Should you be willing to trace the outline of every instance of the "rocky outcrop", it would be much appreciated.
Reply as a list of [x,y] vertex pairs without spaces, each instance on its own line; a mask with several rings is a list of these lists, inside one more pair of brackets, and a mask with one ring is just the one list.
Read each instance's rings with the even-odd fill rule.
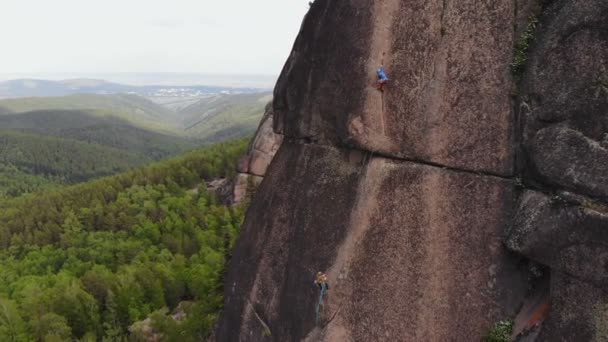
[[239,173],[248,174],[260,177],[264,177],[267,169],[277,151],[281,145],[283,140],[283,135],[273,132],[273,114],[272,103],[269,103],[262,118],[253,140],[250,144],[247,154],[239,161],[237,169]]
[[167,308],[163,309],[154,313],[149,317],[141,321],[138,321],[134,323],[129,327],[130,339],[134,341],[147,342],[159,342],[166,339],[162,334],[155,330],[153,320],[163,320],[161,319],[171,320],[179,324],[183,323],[187,317],[186,310],[192,303],[187,301],[181,301],[171,314],[167,314]]
[[594,209],[584,207],[585,203],[568,202],[568,195],[550,197],[541,193],[533,191],[526,191],[521,197],[512,228],[508,235],[507,247],[540,263],[549,266],[551,270],[566,273],[594,284],[599,287],[608,286],[608,212],[602,212],[603,207],[598,207]]
[[[516,318],[517,333],[526,332],[526,341],[597,340],[604,338],[607,297],[604,290],[607,271],[604,254],[608,255],[606,192],[608,185],[605,134],[608,130],[603,68],[607,63],[607,3],[600,0],[558,0],[544,3],[543,13],[523,1],[427,1],[315,0],[275,88],[273,129],[286,137],[270,166],[250,208],[225,281],[225,307],[216,332],[217,341],[479,341],[495,322]],[[524,19],[534,12],[540,19],[536,38],[529,51],[529,60],[515,98],[511,64],[517,40],[529,25]],[[331,285],[316,321],[318,290],[312,283],[316,271],[326,271]],[[391,78],[386,93],[376,91],[374,69],[383,64]],[[526,266],[536,263],[544,270],[538,274]]]
[[273,115],[272,104],[269,103],[262,118],[253,140],[250,144],[246,155],[242,157],[237,166],[238,173],[234,180],[232,195],[232,203],[237,204],[245,200],[249,191],[254,187],[258,187],[265,175],[268,167],[283,141],[283,135],[273,132]]
[[248,194],[261,183],[268,167],[277,151],[281,145],[283,140],[283,135],[273,132],[273,114],[271,102],[269,103],[262,118],[255,135],[248,148],[247,152],[239,161],[237,165],[237,174],[232,180],[222,179],[212,181],[208,185],[208,190],[214,193],[220,202],[227,204],[238,204],[242,202],[247,198]]
[[544,183],[598,197],[608,198],[608,150],[603,142],[608,130],[608,3],[600,0],[573,1],[553,1],[542,14],[533,47],[530,51],[527,69],[523,76],[522,89],[519,99],[523,144],[529,158],[530,168],[537,172],[531,176]]
[[234,200],[234,184],[232,180],[223,178],[221,179],[215,179],[207,183],[207,191],[214,194],[219,203],[226,205],[230,205]]
[[513,225],[508,235],[507,246],[512,250],[550,267],[552,276],[550,289],[552,306],[545,329],[541,332],[541,341],[604,341],[608,339],[608,305],[608,211],[606,207],[599,205],[587,208],[591,204],[571,194],[550,197],[536,191],[526,191],[521,197]]
[[538,341],[608,341],[607,291],[608,269],[608,206],[601,203],[608,200],[608,150],[604,140],[608,129],[608,89],[606,85],[608,62],[608,3],[604,1],[562,1],[552,1],[539,16],[539,25],[530,51],[518,101],[521,126],[522,153],[521,168],[524,181],[538,191],[526,191],[520,197],[513,224],[507,236],[506,245],[514,251],[549,267],[551,274],[550,293],[551,309],[544,323]]
[[530,158],[536,170],[543,180],[563,188],[572,190],[598,197],[608,198],[608,148],[604,148],[599,142],[585,136],[583,132],[570,128],[565,125],[552,125],[538,131],[529,142],[528,146]]
[[250,192],[262,183],[263,177],[261,177],[244,173],[238,173],[234,179],[234,182],[232,194],[232,204],[238,204],[243,202],[247,197],[249,192]]

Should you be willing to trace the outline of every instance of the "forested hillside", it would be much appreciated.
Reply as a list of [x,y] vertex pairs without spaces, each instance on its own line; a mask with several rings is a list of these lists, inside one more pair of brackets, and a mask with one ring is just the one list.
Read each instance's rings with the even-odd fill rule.
[[0,201],[5,198],[17,197],[23,194],[58,186],[58,181],[53,180],[53,177],[32,175],[23,172],[13,165],[0,165]]
[[[167,98],[162,101],[168,101],[164,106],[146,98],[130,94],[111,94],[107,95],[79,94],[60,97],[40,97],[5,99],[0,101],[0,125],[21,126],[25,125],[29,128],[46,129],[53,130],[57,125],[65,129],[64,119],[72,117],[76,126],[88,125],[93,120],[106,122],[119,119],[135,127],[168,135],[174,135],[191,138],[208,143],[241,137],[254,132],[263,113],[265,104],[271,99],[271,92],[242,94],[221,94],[199,98],[191,98],[187,100],[194,103],[184,108],[170,108],[171,101],[183,101],[183,98]],[[25,114],[27,118],[18,118]]]
[[[0,341],[125,341],[132,324],[152,315],[152,327],[169,341],[200,341],[208,335],[222,304],[222,274],[243,217],[243,207],[230,208],[218,205],[206,189],[205,180],[233,175],[236,161],[246,149],[247,139],[207,147],[174,159],[87,183],[25,196],[0,203],[0,312]],[[179,323],[163,313],[179,305],[185,313],[185,320]],[[138,332],[134,332],[131,337],[137,341]]]
[[51,176],[67,182],[77,182],[96,177],[108,175],[127,170],[134,167],[143,165],[148,159],[135,154],[120,150],[74,140],[50,137],[0,130],[0,165],[13,165],[22,171],[29,174]]
[[37,97],[8,99],[0,100],[0,114],[4,114],[42,110],[50,110],[54,109],[69,110],[102,110],[121,115],[129,119],[145,121],[155,121],[170,122],[175,117],[173,112],[143,97],[126,94],[111,94],[107,95],[85,94],[77,94],[60,97]]
[[134,126],[126,120],[115,117],[96,116],[85,110],[43,110],[16,114],[0,115],[0,163],[4,170],[0,174],[0,196],[16,196],[41,188],[46,184],[71,184],[102,176],[110,175],[183,153],[196,147],[199,143],[190,139],[157,132]]
[[88,94],[79,94],[61,97],[33,98],[21,98],[0,100],[0,138],[3,144],[0,148],[0,197],[14,197],[53,185],[72,184],[115,173],[171,157],[209,143],[241,138],[254,132],[269,94],[220,95],[203,99],[185,111],[173,111],[140,96],[123,94],[102,95]]
[[129,152],[143,154],[150,160],[157,160],[178,154],[196,147],[197,143],[192,140],[168,134],[164,134],[151,130],[138,127],[123,119],[110,116],[98,116],[82,110],[41,110],[9,115],[0,115],[0,127],[4,129],[12,129],[44,135],[73,139],[121,149]]
[[271,93],[257,93],[253,94],[223,95],[204,99],[179,111],[179,117],[185,130],[188,135],[195,136],[206,141],[215,142],[237,138],[254,132],[264,111],[264,107],[272,98]]

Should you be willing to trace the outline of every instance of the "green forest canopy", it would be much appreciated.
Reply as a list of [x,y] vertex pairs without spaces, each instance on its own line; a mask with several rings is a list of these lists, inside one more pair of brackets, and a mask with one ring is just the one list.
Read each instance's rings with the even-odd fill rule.
[[[205,180],[233,175],[235,162],[244,153],[248,138],[200,149],[177,158],[117,175],[69,187],[54,189],[0,202],[0,341],[120,341],[137,338],[137,333],[128,333],[134,323],[151,316],[155,331],[162,334],[163,340],[200,341],[208,335],[222,304],[222,275],[243,218],[244,206],[228,207],[218,204],[206,190]],[[186,315],[185,321],[178,323],[163,314],[180,304]]]

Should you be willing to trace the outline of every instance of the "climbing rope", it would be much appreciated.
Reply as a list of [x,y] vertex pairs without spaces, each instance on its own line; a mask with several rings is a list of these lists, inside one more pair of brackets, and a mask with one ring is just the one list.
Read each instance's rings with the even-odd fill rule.
[[320,295],[318,303],[316,307],[316,315],[315,324],[318,324],[319,319],[320,315],[320,307],[322,303],[322,301],[326,291],[326,288],[327,284],[322,282],[321,287]]
[[386,133],[385,115],[384,100],[384,91],[382,91],[381,94],[381,113],[380,113],[382,129],[382,135],[385,135]]

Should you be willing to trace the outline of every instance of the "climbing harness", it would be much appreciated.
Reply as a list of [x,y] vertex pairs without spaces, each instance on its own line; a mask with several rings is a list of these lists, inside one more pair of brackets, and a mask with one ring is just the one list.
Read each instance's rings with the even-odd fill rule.
[[315,324],[318,324],[319,319],[320,315],[320,307],[322,303],[323,299],[324,296],[327,289],[327,284],[324,282],[319,285],[321,285],[321,289],[318,303],[316,307],[316,315]]

